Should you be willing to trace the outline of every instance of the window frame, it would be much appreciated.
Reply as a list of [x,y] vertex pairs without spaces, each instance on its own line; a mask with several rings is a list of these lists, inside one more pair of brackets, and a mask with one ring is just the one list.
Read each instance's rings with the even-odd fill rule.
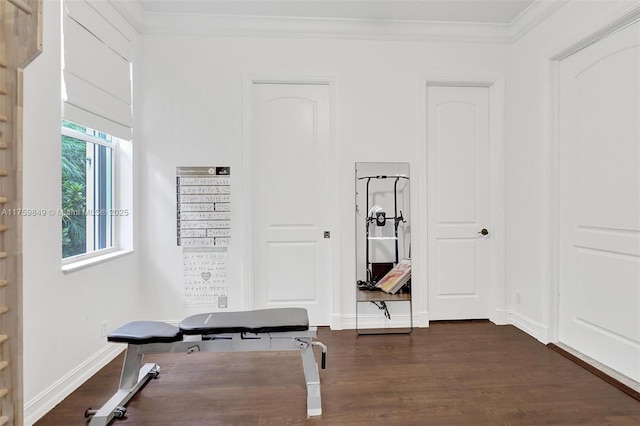
[[[109,134],[111,141],[104,139],[67,127],[61,121],[61,135],[83,141],[88,144],[103,146],[111,149],[111,180],[110,184],[111,190],[111,211],[126,211],[128,217],[132,212],[126,208],[127,202],[123,202],[120,192],[122,188],[120,173],[125,165],[119,164],[123,161],[122,148],[122,143],[132,143]],[[90,251],[61,259],[63,272],[68,272],[91,265],[132,251],[131,247],[123,247],[121,238],[124,227],[132,224],[131,217],[129,221],[117,215],[110,215],[111,220],[107,223],[107,228],[110,235],[111,243],[110,247]],[[96,216],[87,215],[86,243],[93,243],[95,236],[94,224]],[[85,196],[87,200],[94,195],[94,187],[89,188],[89,182],[94,180],[93,173],[90,179],[87,175],[87,188]],[[62,120],[81,126],[86,125],[69,120]],[[107,133],[100,130],[87,127],[99,133]],[[91,152],[92,164],[95,165],[95,158]],[[88,202],[84,209],[92,210]]]

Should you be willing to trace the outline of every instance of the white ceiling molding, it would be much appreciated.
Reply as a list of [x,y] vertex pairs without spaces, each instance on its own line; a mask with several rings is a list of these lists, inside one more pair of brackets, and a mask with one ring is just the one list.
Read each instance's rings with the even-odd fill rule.
[[545,1],[538,0],[517,17],[511,24],[501,24],[462,22],[440,22],[315,18],[289,17],[226,16],[205,14],[169,14],[145,12],[141,5],[136,1],[108,0],[140,34],[254,37],[280,37],[387,40],[509,44],[521,37],[563,5],[569,0]]
[[570,0],[556,0],[554,1],[537,1],[534,3],[515,19],[510,23],[510,34],[512,43],[518,40],[530,31],[542,21],[554,13],[568,2]]
[[357,20],[346,20],[307,18],[234,17],[206,16],[173,16],[168,21],[164,16],[148,16],[145,22],[145,29],[147,34],[176,34],[255,37],[289,37],[312,38],[354,39],[429,41],[448,41],[478,43],[509,43],[508,26],[504,25],[408,22],[400,22]]
[[598,27],[585,34],[580,35],[577,39],[570,42],[561,48],[547,55],[550,60],[556,61],[560,61],[595,43],[600,40],[636,22],[640,21],[640,1],[624,9]]
[[145,14],[144,10],[138,1],[130,1],[108,0],[112,5],[129,23],[139,34],[145,34],[144,28]]
[[294,17],[311,18],[377,20],[437,22],[466,22],[508,24],[536,0],[136,0],[146,12],[168,14],[193,14],[224,16]]

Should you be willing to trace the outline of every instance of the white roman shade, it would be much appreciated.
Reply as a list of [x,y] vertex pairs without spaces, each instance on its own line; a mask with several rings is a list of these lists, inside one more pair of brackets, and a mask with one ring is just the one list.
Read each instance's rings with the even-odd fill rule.
[[73,0],[65,0],[63,16],[63,46],[64,50],[63,67],[64,112],[63,118],[105,132],[122,139],[131,140],[133,123],[132,110],[131,66],[133,47],[131,29],[119,13],[107,1]]

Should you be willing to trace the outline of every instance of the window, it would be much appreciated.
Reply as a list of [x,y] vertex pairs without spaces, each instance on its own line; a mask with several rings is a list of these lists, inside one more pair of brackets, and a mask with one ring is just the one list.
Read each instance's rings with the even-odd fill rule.
[[119,140],[103,132],[63,120],[62,125],[62,253],[63,259],[104,251],[114,248],[114,215],[127,212],[114,209],[114,166]]
[[134,186],[133,171],[133,115],[132,78],[135,32],[108,2],[64,0],[60,9],[62,21],[62,124],[62,206],[60,213],[62,224],[62,271],[66,273],[133,251],[133,219],[132,215]]

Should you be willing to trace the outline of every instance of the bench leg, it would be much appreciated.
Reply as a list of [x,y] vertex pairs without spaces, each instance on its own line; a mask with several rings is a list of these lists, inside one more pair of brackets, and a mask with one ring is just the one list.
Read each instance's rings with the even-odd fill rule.
[[143,355],[139,349],[141,349],[139,345],[128,344],[125,354],[125,358],[121,374],[119,389],[122,390],[130,390],[138,381],[138,373],[142,363]]
[[155,378],[159,373],[159,366],[154,363],[148,363],[140,367],[143,356],[138,350],[139,346],[135,345],[129,345],[126,351],[119,388],[117,392],[98,410],[93,415],[89,424],[91,426],[106,426],[112,421],[114,417],[124,416],[126,410],[124,407],[128,402],[151,378]]
[[314,356],[313,347],[309,338],[308,345],[304,345],[300,347],[307,390],[307,416],[319,416],[322,414],[321,395],[320,380],[317,363]]

